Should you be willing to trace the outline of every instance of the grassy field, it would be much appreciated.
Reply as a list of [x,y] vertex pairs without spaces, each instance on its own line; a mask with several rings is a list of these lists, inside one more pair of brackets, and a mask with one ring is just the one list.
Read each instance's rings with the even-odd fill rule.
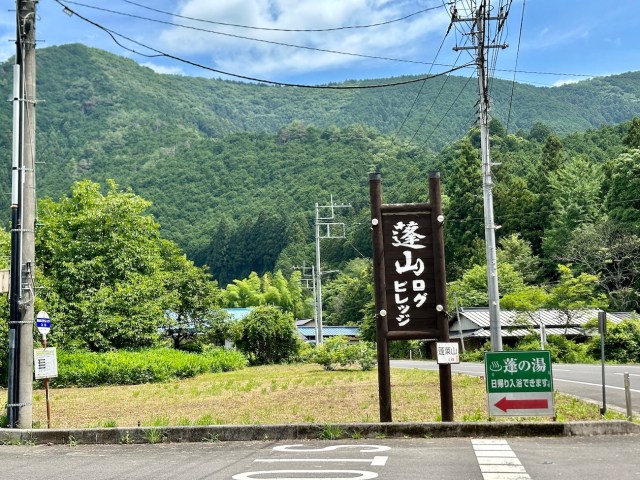
[[[279,365],[249,368],[233,372],[207,374],[185,380],[143,385],[52,389],[50,393],[52,414],[52,428],[61,428],[231,424],[322,423],[377,422],[379,418],[377,371],[364,372],[355,370],[324,371],[319,365]],[[393,419],[397,422],[440,421],[439,383],[437,373],[417,370],[391,369]],[[484,383],[480,378],[454,374],[454,416],[457,421],[488,421]],[[584,403],[565,395],[557,395],[556,408],[558,420],[601,420],[597,405]],[[46,426],[44,391],[37,389],[34,393],[34,422],[40,426]],[[609,418],[623,418],[613,412]],[[0,393],[6,399],[6,390]],[[546,417],[539,421],[552,421]],[[513,417],[500,417],[509,420]]]

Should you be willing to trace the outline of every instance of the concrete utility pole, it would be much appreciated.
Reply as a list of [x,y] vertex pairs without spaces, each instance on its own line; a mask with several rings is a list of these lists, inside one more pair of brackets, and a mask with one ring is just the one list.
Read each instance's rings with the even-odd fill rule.
[[349,204],[335,204],[331,195],[331,200],[330,205],[321,206],[316,203],[315,207],[316,211],[315,226],[316,254],[316,265],[315,269],[316,281],[316,321],[317,329],[316,344],[323,344],[322,303],[322,274],[320,262],[320,238],[345,238],[345,223],[334,222],[335,218],[335,208],[346,208],[352,206]]
[[35,135],[36,73],[35,52],[36,0],[16,0],[16,59],[14,67],[12,193],[11,277],[10,298],[9,345],[9,366],[7,416],[8,427],[32,428],[33,337],[34,305],[35,234]]
[[317,304],[316,281],[315,270],[314,266],[307,266],[303,262],[303,266],[297,266],[291,267],[296,270],[300,270],[302,274],[301,282],[305,282],[305,287],[308,289],[312,289],[314,305],[314,315],[315,337],[315,342],[317,346],[321,343],[319,339],[319,326],[317,316]]
[[481,139],[485,236],[491,341],[492,351],[502,351],[502,345],[496,250],[495,232],[496,226],[494,221],[492,187],[492,181],[489,138],[489,97],[487,63],[489,49],[498,48],[507,48],[507,44],[488,44],[486,40],[487,27],[490,21],[497,21],[496,33],[502,29],[507,14],[501,10],[497,16],[491,17],[487,9],[487,0],[480,0],[468,18],[459,17],[454,1],[451,12],[451,22],[466,22],[471,24],[470,33],[474,41],[474,45],[465,47],[455,47],[454,51],[467,50],[475,50],[476,56],[479,96],[479,119]]

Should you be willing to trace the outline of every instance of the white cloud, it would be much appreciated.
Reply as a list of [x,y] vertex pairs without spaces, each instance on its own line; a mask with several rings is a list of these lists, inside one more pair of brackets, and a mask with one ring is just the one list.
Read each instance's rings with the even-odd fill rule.
[[[165,30],[158,36],[165,50],[184,57],[204,56],[207,60],[202,62],[217,69],[254,76],[273,76],[280,72],[293,73],[309,72],[342,67],[361,61],[361,57],[282,46],[266,42],[276,42],[348,53],[426,61],[433,58],[415,58],[424,48],[424,37],[429,34],[437,35],[437,48],[449,22],[448,14],[443,8],[417,15],[401,21],[378,27],[321,32],[290,32],[255,30],[229,27],[174,18],[177,23],[228,34],[222,35],[176,27]],[[212,2],[208,0],[187,0],[176,14],[214,21],[278,29],[314,29],[378,23],[401,17],[420,9],[415,2],[372,0],[320,0],[311,1],[289,0],[230,0],[223,2]],[[434,0],[426,5],[422,3],[422,9],[443,4]],[[259,42],[242,39],[237,36],[257,38],[265,41]]]
[[151,62],[147,62],[145,63],[141,63],[141,65],[150,68],[156,72],[156,73],[165,74],[180,75],[184,75],[184,71],[179,67],[169,67],[162,65],[155,64]]

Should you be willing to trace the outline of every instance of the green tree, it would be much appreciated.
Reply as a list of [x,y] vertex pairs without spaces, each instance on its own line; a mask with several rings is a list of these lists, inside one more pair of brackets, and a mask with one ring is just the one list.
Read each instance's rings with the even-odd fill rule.
[[629,232],[636,233],[640,232],[640,199],[637,192],[640,192],[640,149],[633,149],[628,152],[622,154],[609,162],[607,170],[610,177],[608,181],[610,188],[606,196],[606,204],[610,218]]
[[571,264],[574,270],[597,276],[600,288],[606,293],[610,307],[616,310],[637,310],[640,306],[640,236],[625,230],[622,226],[609,219],[605,219],[601,222],[583,225],[578,228],[569,242],[562,259]]
[[532,254],[532,249],[530,243],[520,238],[519,234],[513,234],[499,240],[499,248],[497,252],[497,259],[498,263],[508,263],[512,265],[515,270],[521,274],[525,282],[530,283],[535,280],[539,272],[539,259]]
[[568,265],[558,265],[559,277],[559,281],[550,291],[547,303],[547,307],[557,309],[561,311],[565,318],[567,327],[572,323],[573,316],[575,311],[583,309],[596,308],[605,308],[607,305],[606,296],[602,293],[598,293],[598,276],[585,273],[580,273],[576,278]]
[[[448,289],[449,300],[449,304],[453,305],[453,295],[457,296],[459,305],[464,307],[483,306],[488,305],[487,280],[486,267],[482,265],[476,265],[465,272],[461,279],[451,282]],[[512,265],[507,263],[498,264],[498,271],[499,291],[501,295],[517,292],[526,288],[522,275],[514,269]]]
[[479,152],[473,148],[469,139],[465,138],[457,143],[446,155],[451,158],[451,174],[447,181],[444,189],[450,200],[449,208],[445,215],[449,219],[445,225],[445,249],[448,262],[447,267],[449,278],[459,278],[465,270],[470,267],[468,260],[473,254],[473,243],[478,238],[483,238],[482,222],[478,220],[483,218],[481,163],[479,157]]
[[599,195],[603,177],[600,166],[592,163],[582,156],[578,156],[566,163],[558,170],[549,176],[550,186],[553,196],[553,213],[550,217],[549,225],[544,234],[543,247],[548,259],[561,259],[567,244],[572,237],[575,230],[583,223],[594,223],[601,215]]
[[249,359],[252,364],[269,364],[282,362],[292,358],[297,354],[299,347],[299,342],[294,320],[291,314],[282,312],[279,308],[271,306],[262,306],[254,309],[242,322],[242,334],[236,345]]
[[368,302],[372,302],[372,290],[371,286],[373,282],[371,264],[368,259],[354,259],[348,263],[340,274],[323,288],[323,301],[326,314],[326,324],[331,325],[361,325],[364,314],[363,310]]
[[109,180],[107,194],[100,193],[100,185],[89,181],[81,181],[72,186],[71,196],[62,198],[58,203],[47,198],[39,203],[40,226],[36,236],[36,245],[38,262],[46,280],[41,291],[45,304],[58,325],[51,337],[62,343],[85,345],[94,350],[152,345],[158,338],[158,325],[169,302],[164,285],[162,246],[158,225],[153,218],[145,213],[150,203],[130,191],[120,192],[114,182]]
[[640,149],[640,117],[634,117],[631,122],[628,130],[622,141],[624,145],[631,149]]
[[217,283],[210,280],[206,267],[196,267],[172,242],[164,241],[163,246],[165,281],[165,287],[169,295],[167,309],[164,315],[163,329],[167,336],[172,340],[174,348],[184,347],[186,342],[196,343],[197,339],[207,332],[218,316],[217,309],[221,301],[221,294],[217,287]]

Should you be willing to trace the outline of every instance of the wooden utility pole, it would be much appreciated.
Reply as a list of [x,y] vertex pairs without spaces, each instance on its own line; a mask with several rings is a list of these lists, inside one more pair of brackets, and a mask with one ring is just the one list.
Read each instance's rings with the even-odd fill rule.
[[465,22],[471,24],[470,33],[474,40],[474,46],[459,47],[455,46],[454,51],[467,50],[475,50],[477,67],[479,102],[479,123],[481,139],[485,236],[490,323],[491,345],[493,351],[501,351],[502,347],[496,247],[495,234],[496,227],[494,219],[492,188],[492,180],[489,138],[489,97],[487,63],[489,49],[502,48],[507,48],[507,44],[491,44],[486,41],[487,24],[491,21],[498,21],[498,31],[502,28],[507,15],[502,11],[495,17],[490,16],[487,9],[487,0],[480,0],[468,18],[459,17],[457,9],[452,7],[452,22]]
[[11,271],[9,339],[9,368],[7,414],[8,426],[14,428],[32,428],[33,338],[34,307],[35,233],[35,141],[36,67],[35,60],[36,0],[16,0],[16,59],[14,69],[14,96],[12,187],[12,206]]

